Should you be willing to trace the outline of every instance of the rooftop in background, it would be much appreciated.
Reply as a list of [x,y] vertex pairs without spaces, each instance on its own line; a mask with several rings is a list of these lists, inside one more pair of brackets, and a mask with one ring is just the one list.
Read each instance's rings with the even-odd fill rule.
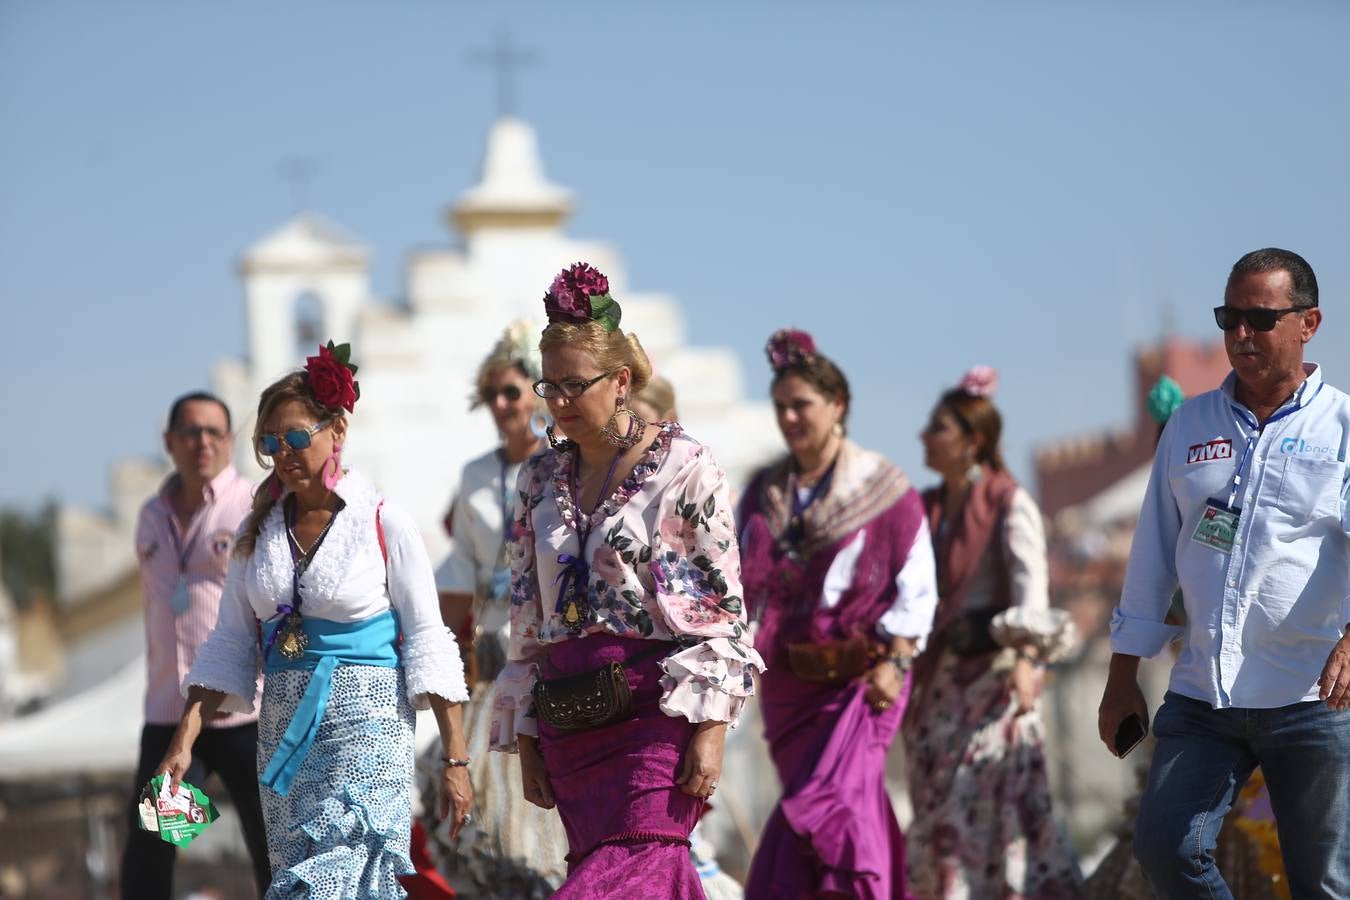
[[1187,398],[1217,388],[1231,369],[1222,342],[1198,342],[1174,337],[1136,351],[1134,355],[1134,420],[1124,428],[1057,440],[1037,447],[1034,454],[1039,500],[1043,513],[1050,518],[1061,510],[1091,500],[1147,464],[1153,455],[1158,429],[1147,409],[1147,394],[1161,376],[1168,375],[1180,385]]

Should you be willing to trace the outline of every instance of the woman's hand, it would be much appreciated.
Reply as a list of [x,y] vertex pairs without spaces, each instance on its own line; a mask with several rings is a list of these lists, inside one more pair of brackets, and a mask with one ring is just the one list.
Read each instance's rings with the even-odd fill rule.
[[165,756],[153,772],[152,777],[167,773],[170,779],[170,795],[176,793],[180,784],[185,776],[192,763],[192,756],[190,746],[181,746],[177,739],[171,743]]
[[699,724],[686,749],[680,775],[676,781],[686,795],[708,800],[715,792],[722,769],[723,753],[727,722],[708,721]]
[[545,809],[552,809],[556,805],[553,793],[538,745],[537,738],[525,735],[517,735],[518,750],[525,798],[528,802]]
[[1030,712],[1034,709],[1042,690],[1042,668],[1035,660],[1026,656],[1019,655],[1010,673],[1009,679],[1011,698],[1016,704],[1016,715],[1020,716]]
[[455,839],[470,817],[473,807],[473,791],[467,766],[444,766],[439,786],[439,817],[443,820],[453,815],[449,832],[451,840]]
[[871,668],[862,678],[866,686],[865,699],[874,712],[880,713],[890,708],[899,698],[903,685],[903,676],[896,665],[888,660],[884,660]]

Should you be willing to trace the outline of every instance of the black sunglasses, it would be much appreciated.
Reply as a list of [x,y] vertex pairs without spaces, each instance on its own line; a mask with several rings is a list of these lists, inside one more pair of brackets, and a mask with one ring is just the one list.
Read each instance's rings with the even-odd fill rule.
[[218,428],[206,426],[180,426],[172,429],[172,433],[181,439],[187,440],[196,438],[204,440],[221,441],[228,435],[227,431]]
[[1235,330],[1244,319],[1252,331],[1269,333],[1283,316],[1290,313],[1305,311],[1311,307],[1291,307],[1279,309],[1259,308],[1241,309],[1225,305],[1214,308],[1215,319],[1219,328],[1224,331]]
[[481,402],[485,405],[491,406],[496,400],[500,396],[513,403],[519,400],[524,392],[516,385],[508,385],[500,389],[493,386],[484,387],[480,393]]

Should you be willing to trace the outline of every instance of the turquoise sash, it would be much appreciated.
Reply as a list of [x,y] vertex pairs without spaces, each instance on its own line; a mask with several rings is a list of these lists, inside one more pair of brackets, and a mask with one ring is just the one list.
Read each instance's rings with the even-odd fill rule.
[[[316,737],[329,700],[333,671],[341,664],[398,668],[399,660],[396,644],[399,632],[397,620],[392,610],[355,622],[343,623],[313,618],[303,618],[302,626],[308,638],[307,650],[299,660],[289,660],[275,652],[269,654],[263,670],[268,673],[289,669],[311,669],[313,674],[288,726],[260,778],[260,783],[285,797]],[[283,622],[264,623],[264,645]]]

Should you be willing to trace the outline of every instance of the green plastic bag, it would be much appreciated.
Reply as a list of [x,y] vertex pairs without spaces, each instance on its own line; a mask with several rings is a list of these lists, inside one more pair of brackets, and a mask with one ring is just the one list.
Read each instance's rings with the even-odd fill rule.
[[165,775],[158,775],[151,779],[141,793],[138,811],[139,824],[143,830],[157,832],[162,840],[184,849],[220,815],[211,800],[198,788],[185,781],[180,783],[178,791],[171,796],[168,792],[170,779]]

